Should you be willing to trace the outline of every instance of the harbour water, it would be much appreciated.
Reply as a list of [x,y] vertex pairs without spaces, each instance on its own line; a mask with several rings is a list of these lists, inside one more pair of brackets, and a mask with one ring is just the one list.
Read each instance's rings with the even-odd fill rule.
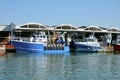
[[15,53],[7,53],[6,56],[4,56],[0,57],[0,80],[120,80],[120,55],[118,54],[111,54],[93,53],[83,53],[79,52],[77,53],[72,53],[54,54],[43,54],[45,55],[37,54],[33,54]]

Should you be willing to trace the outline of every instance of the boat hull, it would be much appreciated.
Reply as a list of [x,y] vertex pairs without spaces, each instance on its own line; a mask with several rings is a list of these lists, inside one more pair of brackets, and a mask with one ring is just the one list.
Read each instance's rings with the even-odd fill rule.
[[16,52],[23,53],[44,53],[49,52],[47,53],[53,52],[51,53],[56,52],[54,53],[63,52],[68,52],[69,51],[69,47],[68,46],[64,46],[63,50],[62,48],[61,50],[58,46],[58,50],[57,48],[56,50],[51,47],[44,47],[44,44],[43,43],[31,42],[24,42],[20,41],[22,42],[18,41],[11,41],[13,45],[15,48]]
[[78,44],[71,45],[75,47],[74,48],[70,48],[71,51],[82,52],[97,52],[102,51],[102,48],[100,47],[90,45],[80,44],[76,43]]
[[120,44],[115,44],[114,47],[114,53],[119,54],[120,54]]
[[94,46],[85,45],[81,44],[76,44],[76,51],[91,52],[95,52],[102,51],[102,48]]

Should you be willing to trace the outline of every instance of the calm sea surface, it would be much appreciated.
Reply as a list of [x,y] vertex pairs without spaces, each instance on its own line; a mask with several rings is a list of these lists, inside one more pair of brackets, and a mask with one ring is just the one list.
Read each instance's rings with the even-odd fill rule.
[[7,55],[2,57],[0,57],[0,80],[120,80],[120,56],[118,53],[117,55],[113,54],[89,53],[82,53],[78,52],[80,53],[76,53],[52,54],[43,54],[45,55],[37,54],[32,54],[14,53],[7,53]]

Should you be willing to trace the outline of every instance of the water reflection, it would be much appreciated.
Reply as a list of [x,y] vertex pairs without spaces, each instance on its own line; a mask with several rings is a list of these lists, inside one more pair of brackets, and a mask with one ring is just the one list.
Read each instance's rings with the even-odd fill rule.
[[71,55],[61,54],[43,54],[45,55],[39,54],[32,54],[14,53],[10,53],[3,57],[0,57],[0,80],[38,80],[76,80],[119,80],[120,78],[120,62],[119,64],[120,59],[120,55],[112,55],[114,54],[108,55],[104,54],[90,53],[89,54],[85,53],[79,53],[72,55],[74,54],[68,53]]

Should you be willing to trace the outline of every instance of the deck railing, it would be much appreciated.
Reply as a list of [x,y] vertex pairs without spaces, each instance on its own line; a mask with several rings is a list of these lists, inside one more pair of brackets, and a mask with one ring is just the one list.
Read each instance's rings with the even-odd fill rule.
[[13,37],[13,40],[22,41],[28,41],[29,42],[30,41],[30,37]]
[[64,50],[64,44],[46,44],[48,45],[44,45],[44,50]]

